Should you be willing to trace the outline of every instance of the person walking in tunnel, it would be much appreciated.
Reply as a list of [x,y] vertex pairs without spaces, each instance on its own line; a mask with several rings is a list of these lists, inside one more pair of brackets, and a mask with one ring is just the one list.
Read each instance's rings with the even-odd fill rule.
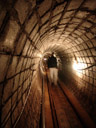
[[50,84],[54,84],[57,85],[58,75],[57,61],[56,57],[54,55],[54,51],[51,56],[48,58],[48,62],[49,74],[49,82]]

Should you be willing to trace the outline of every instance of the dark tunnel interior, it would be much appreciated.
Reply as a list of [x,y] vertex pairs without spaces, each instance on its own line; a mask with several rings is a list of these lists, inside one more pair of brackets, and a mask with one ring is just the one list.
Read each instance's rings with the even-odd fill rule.
[[59,79],[65,83],[67,88],[73,93],[80,103],[84,109],[89,115],[94,122],[96,122],[96,0],[0,0],[0,128],[18,128],[22,127],[27,128],[39,128],[40,124],[40,119],[42,99],[42,78],[44,74],[42,74],[40,68],[42,68],[41,63],[42,56],[46,56],[54,51],[57,57],[60,60],[59,65]]

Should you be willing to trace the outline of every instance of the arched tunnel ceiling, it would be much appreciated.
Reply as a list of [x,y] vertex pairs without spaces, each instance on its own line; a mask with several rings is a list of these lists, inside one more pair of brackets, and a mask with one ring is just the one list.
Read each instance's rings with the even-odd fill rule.
[[[67,55],[71,53],[74,53],[74,51],[81,51],[87,48],[88,49],[93,46],[94,48],[94,42],[93,45],[91,39],[94,39],[95,35],[96,16],[95,13],[96,5],[96,1],[92,0],[94,1],[87,0],[89,1],[82,0],[78,1],[74,0],[70,1],[63,1],[65,0],[59,1],[46,0],[44,1],[43,1],[39,4],[35,6],[34,5],[34,9],[30,11],[30,14],[25,25],[25,29],[30,35],[31,40],[36,43],[36,47],[41,48],[43,51],[51,45],[56,45],[58,49],[59,45],[62,45],[63,49]],[[20,12],[18,12],[18,8],[19,7],[15,8],[19,14],[19,19],[20,17],[21,19]],[[94,50],[89,50],[90,52],[94,54]]]
[[[96,45],[95,41],[96,33],[96,1],[94,0],[78,0],[80,1],[72,0],[23,0],[19,1],[19,0],[13,2],[13,4],[11,0],[5,4],[9,7],[3,9],[1,18],[4,18],[5,15],[7,20],[9,15],[11,15],[12,22],[9,23],[9,27],[11,27],[8,32],[9,34],[7,35],[8,39],[6,39],[3,45],[4,45],[12,49],[14,46],[13,41],[15,44],[14,40],[18,32],[18,30],[21,37],[26,38],[25,36],[27,35],[29,40],[38,52],[44,52],[50,45],[50,47],[55,45],[57,50],[61,46],[63,47],[63,53],[65,53],[70,56],[72,53],[76,55],[77,54],[80,56],[82,56],[84,49],[89,49],[83,54],[87,54],[96,55],[95,49],[91,49]],[[15,49],[16,53],[20,53],[20,49],[18,50],[19,45],[16,50]],[[16,30],[13,33],[12,29]],[[27,42],[27,46],[29,44],[28,40]],[[0,24],[2,24],[2,19]],[[61,51],[62,53],[62,50],[58,50]]]
[[[91,39],[95,37],[95,32],[96,14],[95,16],[96,3],[94,0],[92,1],[89,0],[89,1],[82,0],[78,1],[74,0],[70,1],[63,1],[65,0],[59,1],[46,0],[44,1],[34,9],[34,14],[32,11],[32,15],[31,17],[28,21],[28,23],[25,28],[28,33],[30,33],[30,38],[35,42],[37,42],[36,46],[38,47],[42,47],[43,51],[51,45],[52,47],[55,45],[57,50],[59,47],[59,45],[63,47],[64,48],[58,51],[64,52],[68,55],[67,56],[73,55],[71,54],[75,52],[76,55],[76,51],[82,51],[87,48],[88,49],[93,46],[94,48],[94,44],[90,43],[92,42]],[[94,50],[89,50],[89,52],[94,54]],[[29,31],[27,26],[31,27]],[[36,33],[35,36],[33,36],[34,34],[32,33]],[[78,54],[82,56],[80,52]],[[34,29],[33,30],[33,31],[30,30]]]

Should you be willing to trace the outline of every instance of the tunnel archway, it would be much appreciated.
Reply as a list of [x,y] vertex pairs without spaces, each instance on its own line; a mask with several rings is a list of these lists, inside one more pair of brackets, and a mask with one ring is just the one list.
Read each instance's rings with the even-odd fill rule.
[[[41,84],[34,83],[38,76],[37,74],[38,64],[40,60],[40,56],[45,52],[51,51],[55,51],[61,59],[63,67],[61,74],[60,75],[62,80],[62,76],[68,88],[72,91],[86,111],[88,112],[94,122],[96,121],[96,67],[96,0],[78,0],[80,1],[72,0],[11,0],[1,0],[0,3],[0,65],[0,123],[1,127],[15,127],[18,123],[23,124],[27,119],[26,127],[30,127],[33,124],[35,128],[39,122],[40,114],[40,108],[42,96],[42,89]],[[75,70],[72,68],[75,61],[78,65],[82,65],[80,70]],[[69,84],[68,81],[72,81]],[[34,111],[36,113],[34,116]],[[33,119],[33,122],[30,120]],[[33,108],[31,111],[31,107]]]

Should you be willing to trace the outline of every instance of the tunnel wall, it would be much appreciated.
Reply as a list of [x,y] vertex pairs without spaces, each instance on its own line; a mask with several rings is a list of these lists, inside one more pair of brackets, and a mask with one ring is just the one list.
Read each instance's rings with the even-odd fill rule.
[[[63,60],[63,69],[61,74],[60,75],[61,79],[72,93],[76,96],[78,100],[81,104],[84,109],[88,112],[90,116],[94,121],[95,123],[96,119],[96,108],[95,110],[96,106],[96,83],[94,82],[96,77],[96,66],[92,66],[92,67],[83,71],[82,70],[80,71],[81,70],[76,71],[73,69],[73,65],[72,64],[74,64],[74,62],[72,63],[72,60],[71,63],[69,61],[67,62]],[[88,62],[82,62],[86,64]],[[88,63],[90,65],[92,65],[91,61],[90,64]]]
[[[40,82],[34,84],[34,78],[36,81],[39,58],[35,56],[40,52],[30,38],[30,28],[29,24],[28,27],[26,24],[26,29],[25,31],[24,21],[28,13],[28,8],[31,7],[29,10],[33,8],[33,6],[30,6],[30,4],[24,0],[20,1],[18,0],[17,3],[14,0],[10,1],[12,0],[5,1],[1,0],[0,3],[0,127],[3,127],[8,128],[12,127],[13,128],[17,123],[21,128],[21,123],[23,126],[23,124],[27,127],[32,125],[36,126],[38,123],[40,111],[41,97],[41,87]],[[26,123],[26,119],[27,121],[29,123]],[[24,124],[25,121],[26,124]],[[35,116],[34,114],[35,111]]]
[[[26,103],[23,111],[20,118],[17,123],[16,128],[22,127],[26,127],[30,128],[28,127],[32,127],[34,126],[35,128],[39,128],[40,126],[40,120],[41,108],[41,104],[42,98],[41,100],[42,94],[42,79],[37,78],[41,76],[37,76],[33,81],[31,87],[31,88],[27,101],[27,103]],[[36,80],[39,79],[39,81]]]

